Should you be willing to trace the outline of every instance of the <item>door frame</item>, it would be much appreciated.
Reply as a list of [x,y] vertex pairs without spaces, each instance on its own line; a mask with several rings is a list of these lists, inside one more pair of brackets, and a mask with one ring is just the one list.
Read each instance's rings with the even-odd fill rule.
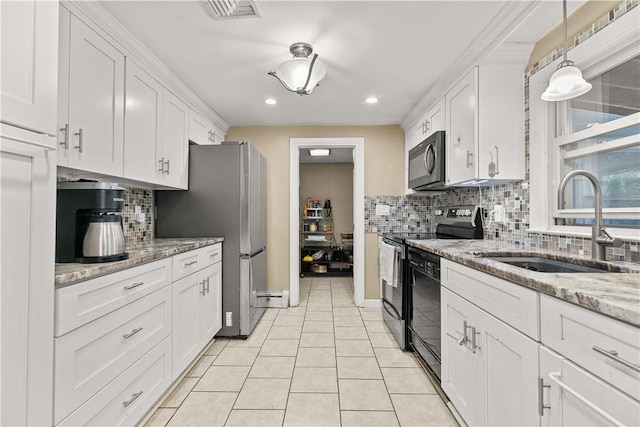
[[299,223],[300,216],[299,197],[300,178],[299,173],[299,150],[306,148],[353,148],[354,177],[353,182],[353,264],[354,300],[355,306],[364,307],[365,273],[364,263],[365,259],[364,222],[364,138],[360,137],[353,138],[290,138],[290,225],[289,229],[290,239],[290,306],[299,306],[299,290],[300,270],[299,247],[300,242]]

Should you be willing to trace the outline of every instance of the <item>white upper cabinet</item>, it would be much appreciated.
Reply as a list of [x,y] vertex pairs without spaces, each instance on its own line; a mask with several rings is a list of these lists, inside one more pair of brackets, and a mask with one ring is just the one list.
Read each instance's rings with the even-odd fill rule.
[[60,75],[61,82],[58,117],[61,136],[58,164],[76,169],[115,176],[123,176],[124,119],[124,97],[125,57],[121,52],[73,15],[61,8],[60,45],[61,54]]
[[127,57],[126,72],[125,132],[124,157],[124,177],[145,182],[158,184],[162,183],[164,164],[162,158],[162,136],[163,132],[162,119],[164,104],[164,87]]
[[477,180],[493,179],[498,181],[519,180],[524,179],[524,80],[522,66],[517,64],[501,63],[482,65],[474,68],[446,94],[445,100],[446,118],[446,185],[457,185],[472,184]]
[[445,130],[445,100],[443,97],[423,115],[414,129],[414,136],[411,148],[417,145],[436,131]]
[[188,150],[189,128],[189,109],[186,104],[170,92],[165,89],[164,94],[163,125],[163,146],[162,155],[158,162],[163,164],[162,171],[163,176],[162,180],[162,184],[172,187],[187,189],[188,173]]
[[200,145],[220,144],[222,142],[224,134],[213,124],[213,122],[199,114],[195,110],[190,110],[189,140],[194,143]]
[[58,32],[58,2],[42,1],[4,1],[0,3],[1,17],[1,61],[2,65],[1,82],[1,121],[22,128],[51,135],[56,135],[57,70],[58,52],[57,36]]

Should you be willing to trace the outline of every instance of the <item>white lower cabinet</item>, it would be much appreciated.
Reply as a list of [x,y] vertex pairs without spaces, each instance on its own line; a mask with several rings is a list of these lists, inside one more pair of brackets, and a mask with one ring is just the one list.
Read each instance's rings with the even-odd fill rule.
[[148,410],[172,383],[171,366],[171,337],[167,337],[158,344],[94,396],[61,422],[59,426],[76,426],[80,425],[103,426],[135,425],[144,415]]
[[221,279],[222,263],[218,262],[173,283],[173,291],[174,308],[173,317],[174,333],[173,344],[173,369],[174,379],[178,377],[210,340],[221,329]]
[[442,386],[456,409],[468,425],[520,425],[524,426],[537,425],[539,420],[534,402],[537,397],[537,343],[505,323],[499,320],[447,289],[442,287],[442,334],[443,338],[442,359]]
[[539,401],[542,426],[602,426],[606,425],[629,426],[640,426],[640,403],[603,380],[581,368],[564,357],[542,346],[540,346],[540,379],[542,392]]
[[171,333],[172,296],[170,287],[165,287],[150,295],[102,317],[55,340],[56,365],[55,370],[55,423],[59,422],[101,389]]

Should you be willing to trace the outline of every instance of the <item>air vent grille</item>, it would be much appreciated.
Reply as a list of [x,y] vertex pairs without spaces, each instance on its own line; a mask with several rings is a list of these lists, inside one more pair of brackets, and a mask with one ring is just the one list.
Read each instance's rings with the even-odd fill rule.
[[214,19],[219,20],[231,19],[248,18],[260,17],[260,16],[257,6],[253,0],[206,0],[212,12]]

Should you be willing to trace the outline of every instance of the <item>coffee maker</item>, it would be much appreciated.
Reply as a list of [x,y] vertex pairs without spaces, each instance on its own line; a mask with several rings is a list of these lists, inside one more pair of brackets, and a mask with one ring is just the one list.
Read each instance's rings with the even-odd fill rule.
[[124,206],[124,188],[120,184],[90,181],[60,182],[57,187],[56,262],[63,263],[69,262],[90,263],[112,262],[127,259],[128,255],[125,251],[125,240],[121,213]]

